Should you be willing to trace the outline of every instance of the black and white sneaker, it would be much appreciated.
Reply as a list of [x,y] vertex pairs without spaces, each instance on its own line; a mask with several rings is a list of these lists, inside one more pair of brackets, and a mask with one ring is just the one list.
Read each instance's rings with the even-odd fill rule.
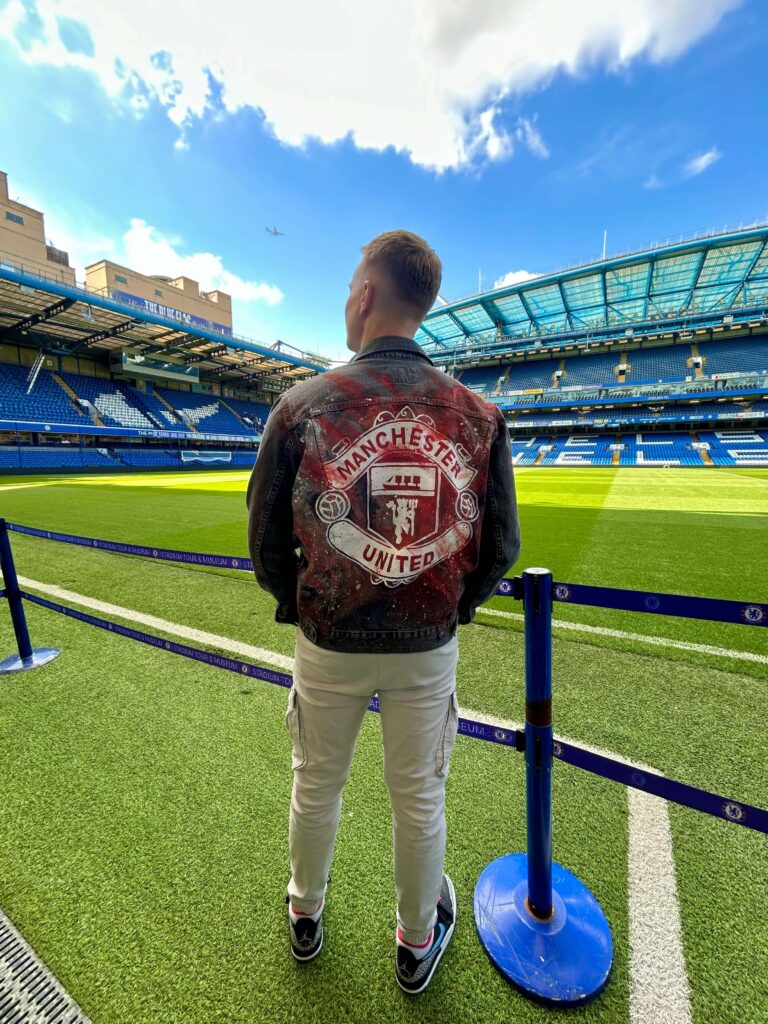
[[[313,960],[320,952],[323,944],[323,929],[322,908],[318,914],[308,915],[303,914],[299,915],[291,914],[289,905],[288,910],[288,916],[290,932],[291,951],[296,961],[305,962]],[[285,903],[290,905],[290,898],[286,895]]]
[[437,904],[437,919],[433,929],[431,944],[427,953],[420,957],[415,956],[407,946],[398,942],[395,972],[397,983],[404,992],[411,994],[417,994],[425,990],[429,984],[440,960],[453,935],[457,913],[454,885],[448,875],[443,875],[442,885]]

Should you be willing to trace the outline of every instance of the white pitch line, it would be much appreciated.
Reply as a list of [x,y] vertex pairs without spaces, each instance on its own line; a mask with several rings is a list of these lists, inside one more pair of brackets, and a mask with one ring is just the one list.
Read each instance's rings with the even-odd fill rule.
[[[634,633],[610,628],[578,623],[561,619],[552,619],[552,628],[599,635],[617,639],[630,640],[650,645],[708,654],[737,660],[768,664],[768,656],[746,651],[741,651],[667,638]],[[506,618],[522,622],[525,617],[521,614],[490,608],[477,608],[477,614]]]
[[683,950],[681,917],[676,885],[671,828],[666,802],[663,813],[659,813],[658,800],[650,794],[630,787],[627,791],[629,808],[628,837],[628,914],[630,957],[630,1017],[633,1024],[678,1024],[691,1024],[690,989]]
[[22,587],[35,590],[54,598],[109,615],[115,616],[193,641],[225,650],[287,670],[293,670],[293,659],[287,656],[225,637],[176,623],[157,617],[81,595],[53,585],[46,584],[20,576],[19,581]]
[[[629,805],[628,883],[629,892],[628,905],[630,954],[630,1024],[691,1024],[690,992],[683,951],[681,920],[677,893],[670,823],[666,802],[645,792],[628,787],[626,791]],[[254,658],[268,665],[293,671],[293,659],[275,652],[85,596],[20,576],[21,585],[67,602],[158,629],[171,635],[217,647],[225,652]],[[461,716],[474,718],[484,723],[512,730],[522,728],[521,723],[486,714],[467,708],[458,708]],[[594,752],[635,766],[642,771],[656,771],[649,766],[632,762],[618,754],[558,735],[557,739],[578,744]]]

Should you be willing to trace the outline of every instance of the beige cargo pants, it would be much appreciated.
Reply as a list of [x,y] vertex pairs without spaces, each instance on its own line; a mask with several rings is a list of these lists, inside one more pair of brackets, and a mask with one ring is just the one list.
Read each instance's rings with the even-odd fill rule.
[[446,836],[445,817],[445,783],[458,726],[458,708],[455,690],[458,644],[456,637],[440,648],[428,652],[379,654],[331,652],[313,644],[298,630],[293,685],[285,720],[292,740],[294,777],[289,822],[289,836],[292,876],[287,889],[293,906],[299,911],[312,912],[324,897],[341,812],[342,794],[349,772],[358,733],[371,697],[378,692],[384,745],[384,770],[393,810],[394,867],[398,924],[406,941],[419,945],[426,942],[436,918],[436,905],[442,878]]

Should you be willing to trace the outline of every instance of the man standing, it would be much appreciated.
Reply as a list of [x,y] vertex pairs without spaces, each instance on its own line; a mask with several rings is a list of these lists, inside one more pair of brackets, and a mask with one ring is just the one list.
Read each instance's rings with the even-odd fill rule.
[[470,622],[478,605],[490,597],[519,554],[520,538],[507,429],[501,412],[434,366],[413,337],[439,292],[442,270],[438,257],[423,239],[407,231],[390,231],[368,242],[351,281],[345,313],[348,347],[356,353],[349,363],[289,389],[272,408],[248,488],[249,546],[257,580],[277,601],[276,621],[298,625],[294,678],[285,719],[292,739],[294,776],[289,825],[291,870],[287,899],[292,951],[296,960],[312,960],[323,944],[322,911],[345,785],[359,729],[372,695],[379,693],[386,779],[393,808],[394,866],[397,899],[396,980],[405,992],[425,990],[453,933],[456,916],[455,888],[443,871],[445,844],[445,782],[458,725],[455,679],[458,655],[457,624]]

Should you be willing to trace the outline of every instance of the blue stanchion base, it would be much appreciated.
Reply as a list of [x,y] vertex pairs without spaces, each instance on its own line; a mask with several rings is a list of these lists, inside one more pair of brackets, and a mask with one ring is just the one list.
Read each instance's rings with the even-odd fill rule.
[[49,648],[39,648],[33,650],[31,656],[23,659],[18,653],[11,656],[0,662],[0,675],[29,671],[42,666],[54,660],[60,653],[59,649]]
[[527,854],[506,855],[490,863],[481,874],[474,892],[474,913],[476,926],[483,946],[497,969],[527,996],[551,1006],[572,1007],[587,1004],[601,992],[607,983],[612,964],[613,948],[610,927],[595,897],[577,877],[556,862],[552,866],[554,915],[547,921],[539,921],[527,910],[528,880]]

